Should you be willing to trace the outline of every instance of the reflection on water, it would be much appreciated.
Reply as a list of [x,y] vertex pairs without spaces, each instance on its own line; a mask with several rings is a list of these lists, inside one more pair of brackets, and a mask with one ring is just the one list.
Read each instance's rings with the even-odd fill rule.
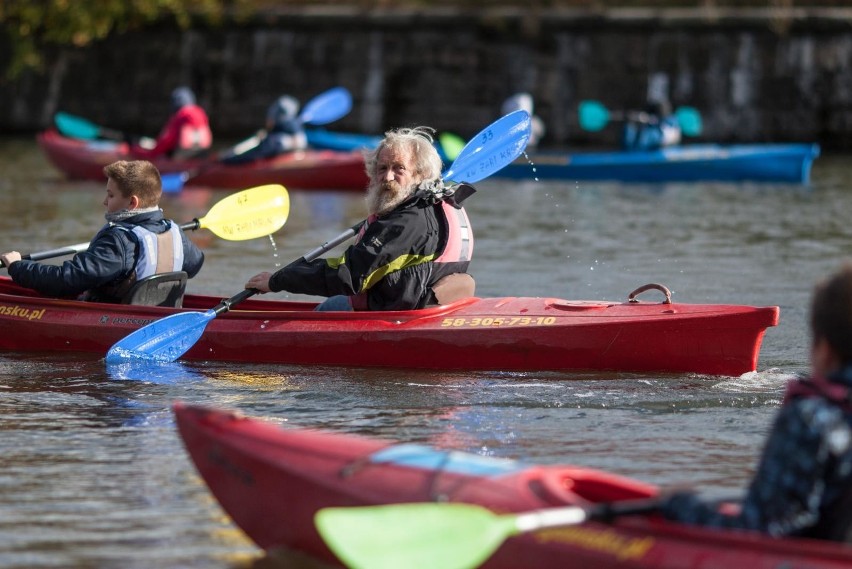
[[[265,567],[284,562],[263,555],[230,523],[197,476],[175,432],[171,406],[175,400],[233,409],[283,425],[318,427],[545,463],[571,463],[600,468],[658,484],[697,486],[717,495],[735,494],[747,480],[788,379],[808,369],[807,305],[813,280],[831,270],[848,254],[852,227],[840,212],[852,210],[852,193],[845,188],[850,172],[845,160],[820,157],[814,168],[812,186],[681,184],[626,186],[603,183],[553,183],[484,181],[468,204],[477,239],[473,270],[479,296],[548,296],[575,299],[624,300],[637,286],[656,281],[671,288],[675,302],[780,305],[781,324],[767,332],[757,372],[737,378],[612,373],[494,372],[469,373],[228,364],[209,362],[106,366],[102,356],[0,353],[0,448],[5,464],[0,479],[0,567]],[[103,221],[101,184],[63,182],[45,163],[32,141],[13,139],[0,157],[8,176],[0,177],[0,232],[8,249],[44,250],[88,240]],[[270,239],[231,243],[200,229],[191,235],[205,250],[206,265],[188,287],[192,291],[227,298],[241,289],[248,276],[286,264],[364,218],[363,201],[356,193],[291,191],[291,214],[285,226]],[[165,213],[182,223],[201,216],[228,193],[221,190],[189,189],[163,199]],[[305,298],[280,293],[269,298]]]

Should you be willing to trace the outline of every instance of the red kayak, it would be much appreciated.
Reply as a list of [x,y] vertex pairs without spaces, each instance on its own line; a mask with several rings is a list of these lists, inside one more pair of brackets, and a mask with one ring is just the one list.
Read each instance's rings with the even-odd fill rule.
[[[157,159],[153,161],[163,174],[187,172],[190,176],[186,184],[204,187],[236,189],[271,184],[280,184],[290,189],[326,189],[363,191],[368,183],[363,157],[359,151],[307,150],[284,154],[276,157],[245,164],[228,165],[200,160],[175,161],[167,159]],[[103,167],[113,161],[133,158],[126,143],[109,141],[89,141],[66,137],[53,128],[37,135],[38,143],[51,163],[69,178],[104,181]]]
[[[264,363],[467,370],[608,370],[642,372],[685,373],[737,376],[756,369],[759,350],[766,328],[778,324],[779,307],[641,302],[572,301],[555,298],[521,297],[474,298],[413,311],[315,312],[316,303],[248,299],[210,322],[198,342],[183,356],[187,359]],[[8,277],[0,277],[0,349],[15,351],[67,351],[106,354],[109,348],[128,334],[163,317],[183,311],[208,311],[222,300],[217,297],[186,294],[182,308],[95,303],[47,298],[13,283]]]
[[[659,492],[655,486],[593,469],[573,466],[539,466],[423,446],[321,431],[287,428],[230,413],[176,403],[174,407],[179,433],[201,477],[229,516],[262,550],[285,547],[340,565],[315,528],[314,515],[323,508],[438,502],[475,504],[501,514],[569,506],[588,508],[601,504],[652,498]],[[482,567],[493,569],[542,568],[747,569],[791,568],[835,569],[852,567],[852,547],[824,541],[797,539],[774,539],[752,532],[702,529],[665,521],[655,514],[616,516],[611,523],[592,521],[531,532],[506,539]],[[414,532],[428,521],[415,518],[408,521]]]

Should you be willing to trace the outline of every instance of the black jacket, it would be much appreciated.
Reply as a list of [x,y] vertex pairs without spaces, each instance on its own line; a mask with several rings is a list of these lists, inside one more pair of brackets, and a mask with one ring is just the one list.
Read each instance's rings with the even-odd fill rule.
[[[431,286],[447,274],[467,272],[469,261],[439,263],[433,262],[443,251],[448,239],[448,223],[441,204],[444,199],[455,207],[461,207],[452,196],[441,199],[429,190],[420,190],[408,200],[386,215],[370,222],[360,239],[338,258],[316,259],[311,262],[300,259],[276,272],[270,280],[270,290],[323,296],[346,295],[362,295],[366,297],[366,308],[370,310],[405,310],[422,308],[428,304],[432,295]],[[456,190],[456,196],[461,196],[467,193]],[[463,186],[472,194],[473,187]]]

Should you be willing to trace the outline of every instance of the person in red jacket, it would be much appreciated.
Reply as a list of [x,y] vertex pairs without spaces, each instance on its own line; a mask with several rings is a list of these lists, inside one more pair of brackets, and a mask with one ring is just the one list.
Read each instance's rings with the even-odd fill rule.
[[199,157],[207,153],[212,145],[212,133],[210,129],[208,116],[202,107],[196,104],[195,96],[192,90],[187,87],[178,87],[171,94],[173,113],[158,136],[154,147],[149,149],[138,146],[132,146],[132,152],[135,156],[150,159],[164,156],[177,159]]

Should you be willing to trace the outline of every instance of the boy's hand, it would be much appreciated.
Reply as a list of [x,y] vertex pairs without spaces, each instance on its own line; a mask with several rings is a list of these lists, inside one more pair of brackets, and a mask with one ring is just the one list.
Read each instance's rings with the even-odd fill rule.
[[0,255],[0,262],[2,262],[2,266],[8,267],[13,263],[21,260],[22,256],[19,252],[15,251],[11,251]]

